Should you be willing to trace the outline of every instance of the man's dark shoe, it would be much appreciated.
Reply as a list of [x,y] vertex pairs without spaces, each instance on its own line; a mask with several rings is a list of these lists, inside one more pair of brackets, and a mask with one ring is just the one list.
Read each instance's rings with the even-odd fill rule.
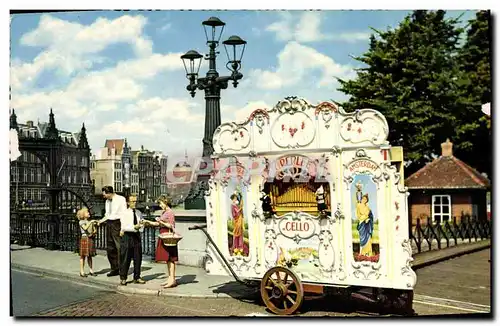
[[108,277],[117,276],[119,275],[119,272],[117,271],[112,271],[107,274]]
[[120,283],[120,285],[125,286],[127,285],[127,281],[125,280],[121,280]]
[[139,284],[144,284],[147,282],[141,278],[138,279],[136,279],[135,278],[134,283]]

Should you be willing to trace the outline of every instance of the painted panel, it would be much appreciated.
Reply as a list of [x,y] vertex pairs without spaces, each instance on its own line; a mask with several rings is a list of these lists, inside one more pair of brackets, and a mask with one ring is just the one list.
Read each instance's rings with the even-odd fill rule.
[[380,257],[379,224],[379,216],[377,204],[377,188],[375,184],[372,180],[372,175],[360,174],[354,176],[351,186],[351,192],[352,204],[351,209],[352,223],[353,255],[355,262],[363,261],[378,262]]

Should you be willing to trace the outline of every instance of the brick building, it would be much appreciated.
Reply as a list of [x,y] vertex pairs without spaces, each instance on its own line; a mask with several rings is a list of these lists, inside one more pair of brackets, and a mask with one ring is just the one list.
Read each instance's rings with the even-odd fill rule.
[[429,216],[434,223],[452,220],[454,216],[459,219],[462,215],[468,215],[482,219],[487,219],[487,193],[490,188],[490,181],[477,171],[453,155],[453,144],[448,140],[442,144],[442,155],[406,179],[405,184],[410,193],[409,200],[409,216],[411,224],[415,224],[418,217],[425,224]]

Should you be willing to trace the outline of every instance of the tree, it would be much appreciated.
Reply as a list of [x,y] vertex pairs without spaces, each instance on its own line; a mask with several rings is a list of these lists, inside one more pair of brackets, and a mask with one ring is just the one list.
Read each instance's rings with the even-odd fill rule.
[[431,11],[417,10],[405,18],[395,30],[377,31],[371,37],[368,51],[356,59],[367,66],[357,70],[357,78],[349,81],[338,79],[340,83],[339,90],[351,96],[347,102],[340,104],[347,110],[367,107],[375,109],[385,115],[390,128],[389,141],[394,145],[404,146],[405,160],[411,164],[406,168],[409,174],[415,171],[431,160],[434,155],[439,155],[440,145],[446,138],[450,138],[460,146],[464,146],[459,140],[463,141],[467,133],[477,128],[477,124],[462,114],[456,114],[463,111],[464,102],[462,98],[464,84],[468,77],[460,69],[457,58],[461,34],[464,30],[458,26],[459,18],[445,18],[445,11]]
[[492,165],[492,142],[490,124],[490,119],[481,112],[481,108],[482,104],[491,102],[491,44],[492,32],[491,27],[491,16],[490,11],[480,11],[476,13],[475,18],[469,21],[469,27],[465,43],[460,50],[458,57],[460,68],[465,77],[461,89],[462,93],[463,119],[468,119],[474,122],[476,127],[469,133],[465,136],[470,140],[470,146],[465,148],[458,148],[457,155],[462,155],[467,157],[467,162],[481,171],[491,175]]

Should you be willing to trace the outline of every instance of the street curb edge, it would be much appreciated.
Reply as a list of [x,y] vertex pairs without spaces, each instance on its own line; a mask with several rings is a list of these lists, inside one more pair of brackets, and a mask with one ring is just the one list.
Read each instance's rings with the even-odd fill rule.
[[50,270],[29,266],[11,263],[11,269],[21,272],[25,272],[44,275],[55,278],[61,278],[75,282],[84,285],[98,286],[122,294],[132,294],[147,295],[168,297],[201,298],[208,298],[212,299],[221,298],[231,298],[231,296],[224,293],[204,294],[187,294],[167,292],[162,290],[144,289],[134,287],[111,284],[94,279],[90,279],[89,282],[85,282],[78,276],[73,276],[72,274],[60,273]]
[[412,269],[415,270],[419,269],[435,264],[439,263],[443,261],[459,257],[460,256],[469,254],[484,250],[490,248],[491,248],[491,241],[489,244],[485,244],[480,246],[474,247],[457,252],[453,254],[442,256],[444,257],[439,257],[432,259],[427,260],[429,261],[424,261],[414,264],[413,263]]
[[63,273],[59,273],[54,271],[30,266],[22,265],[14,263],[11,263],[11,269],[18,270],[16,271],[24,272],[40,274],[55,278],[61,278],[72,281],[77,283],[103,287],[104,288],[112,290],[116,290],[116,285],[112,284],[93,279],[89,282],[82,282],[84,281],[81,277],[77,276],[73,276],[72,274]]

